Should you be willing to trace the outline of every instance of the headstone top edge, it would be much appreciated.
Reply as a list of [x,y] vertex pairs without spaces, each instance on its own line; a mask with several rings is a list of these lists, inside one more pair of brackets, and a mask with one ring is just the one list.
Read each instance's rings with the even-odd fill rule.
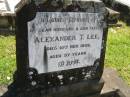
[[[46,2],[48,0],[20,0],[20,1],[15,7],[15,11],[16,13],[20,11],[18,10],[22,10],[20,9],[27,4],[31,3],[33,1],[39,4],[42,3]],[[73,4],[72,3],[72,1],[77,2],[91,2],[100,3],[98,4],[103,3],[102,1],[98,0],[66,0],[69,1],[69,4],[67,2],[67,5]],[[67,1],[63,0],[63,2],[65,2]]]
[[24,5],[28,4],[31,0],[21,0],[15,7],[15,12],[17,13]]

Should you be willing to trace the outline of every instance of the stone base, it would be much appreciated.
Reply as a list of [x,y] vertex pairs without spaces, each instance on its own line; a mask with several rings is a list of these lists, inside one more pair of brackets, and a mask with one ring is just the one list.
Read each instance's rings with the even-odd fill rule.
[[103,88],[101,94],[104,94],[112,91],[119,90],[127,97],[130,97],[130,88],[126,83],[125,81],[124,83],[124,79],[123,81],[121,77],[120,78],[117,72],[113,69],[109,68],[105,68],[104,71],[102,78],[104,79],[105,83]]
[[[78,96],[76,97],[83,96],[84,96],[92,94],[98,94],[99,95],[100,94],[104,84],[104,80],[103,82],[102,78],[99,82],[95,80],[96,81],[86,82],[82,82],[66,86],[63,86],[59,88],[56,90],[56,88],[51,89],[49,90],[47,95],[41,97],[74,97]],[[41,95],[44,95],[44,91],[43,94]]]
[[85,96],[86,97],[126,97],[121,91],[117,90],[116,90],[114,91],[113,91],[99,95],[95,95]]
[[7,93],[4,93],[6,94],[1,97],[78,97],[94,94],[100,95],[102,89],[104,84],[104,81],[101,79],[100,81],[96,80],[88,82],[90,81],[85,82],[87,81],[85,81],[78,83],[67,85],[66,86],[54,87],[50,89],[46,89],[44,90],[43,88],[39,87],[29,90],[27,89],[23,91],[22,89],[20,90],[15,89],[15,87],[9,89]]
[[[102,90],[101,94],[98,94],[100,93],[94,95],[94,93],[91,94],[91,92],[89,96],[79,96],[82,97],[130,97],[130,88],[119,76],[115,70],[108,68],[106,68],[104,69],[103,78],[105,82],[105,84]],[[5,91],[7,91],[7,90],[6,86],[0,86],[0,95],[1,97],[3,93],[4,94],[5,92],[7,93],[2,97],[6,97],[8,96],[4,96],[8,93],[10,93]],[[87,92],[89,91],[86,91],[90,89],[89,87],[87,90],[83,90]],[[78,89],[80,88],[79,85],[77,85]],[[70,94],[77,94],[74,92],[72,93]],[[32,96],[35,97],[35,96],[36,95]],[[25,97],[24,95],[23,97]]]

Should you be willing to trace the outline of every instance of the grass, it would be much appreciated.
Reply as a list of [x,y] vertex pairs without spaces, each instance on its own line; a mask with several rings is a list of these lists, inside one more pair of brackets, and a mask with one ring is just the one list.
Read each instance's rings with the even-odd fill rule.
[[[109,31],[107,45],[106,53],[105,64],[106,67],[110,67],[116,69],[119,73],[122,78],[130,85],[130,27],[126,26],[126,24],[121,22],[123,25],[123,27],[119,28],[109,28]],[[15,70],[16,60],[16,56],[15,41],[15,37],[13,36],[4,36],[0,35],[0,84],[10,84],[8,83],[12,82],[12,76]]]
[[15,37],[13,36],[5,36],[7,37],[0,35],[0,84],[9,84],[12,80],[12,75],[15,70],[16,58],[16,56],[15,51],[16,53],[15,46]]
[[123,27],[119,28],[109,28],[108,40],[107,43],[106,55],[105,64],[108,68],[109,67],[113,68],[118,71],[121,77],[130,85],[130,27],[126,26],[126,24],[121,22],[119,23],[122,23]]

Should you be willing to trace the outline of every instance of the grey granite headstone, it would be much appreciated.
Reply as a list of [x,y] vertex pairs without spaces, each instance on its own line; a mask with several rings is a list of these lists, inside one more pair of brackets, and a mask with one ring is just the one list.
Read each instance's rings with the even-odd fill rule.
[[87,96],[92,94],[96,95],[100,95],[100,93],[104,83],[101,77],[103,72],[105,52],[107,35],[107,11],[104,5],[101,1],[97,0],[72,0],[74,1],[68,0],[22,0],[20,4],[17,6],[16,17],[16,42],[17,64],[17,70],[14,76],[14,82],[13,87],[15,87],[16,96],[25,97],[43,97],[47,96],[54,97],[76,97],[85,95]]

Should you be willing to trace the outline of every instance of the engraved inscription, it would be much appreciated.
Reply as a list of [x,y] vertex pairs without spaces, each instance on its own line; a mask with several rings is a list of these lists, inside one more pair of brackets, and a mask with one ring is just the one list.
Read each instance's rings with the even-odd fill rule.
[[102,16],[98,13],[93,13],[73,12],[37,12],[36,16],[34,20],[28,22],[28,30],[29,58],[29,66],[36,69],[39,73],[44,73],[58,71],[71,69],[83,67],[90,66],[94,65],[94,61],[97,59],[100,59],[101,48],[103,33],[103,26],[101,26],[102,20]]

